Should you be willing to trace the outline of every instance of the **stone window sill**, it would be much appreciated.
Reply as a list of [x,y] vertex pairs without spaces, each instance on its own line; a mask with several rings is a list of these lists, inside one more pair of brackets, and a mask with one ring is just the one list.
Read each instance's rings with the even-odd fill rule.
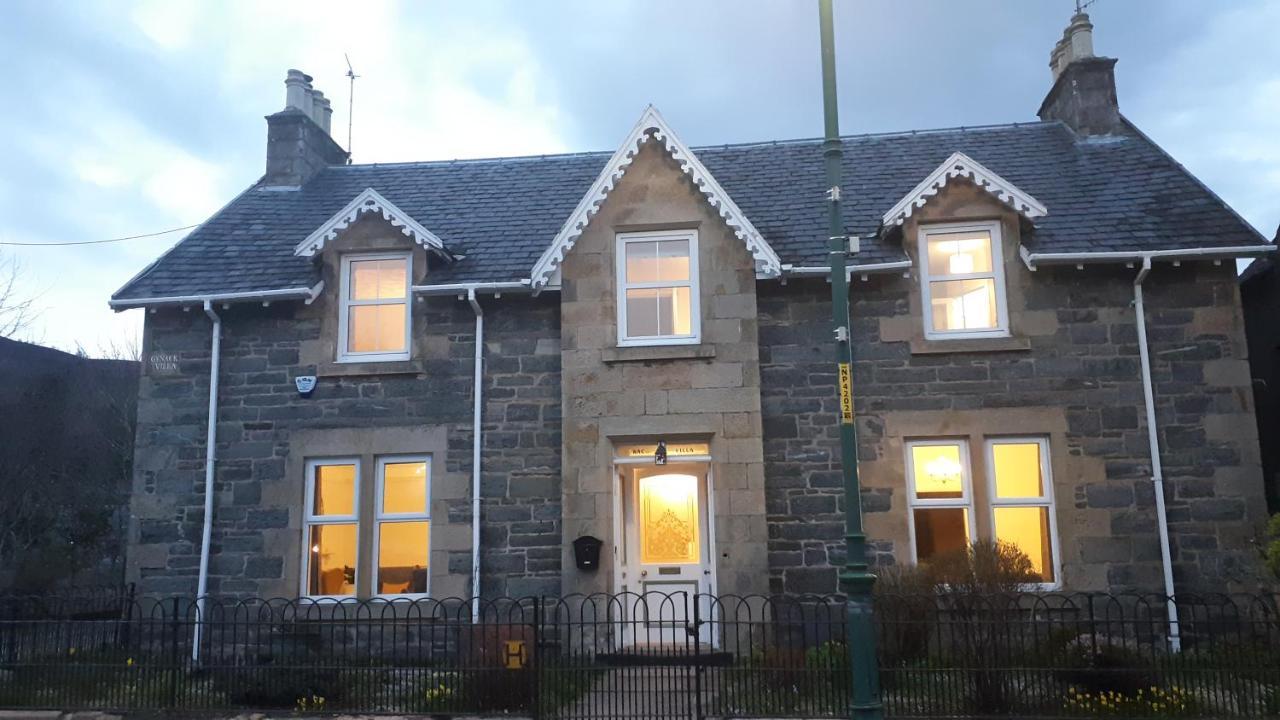
[[373,362],[358,362],[342,363],[332,362],[321,364],[317,369],[317,377],[348,377],[390,375],[417,375],[425,372],[421,364],[412,360],[405,361]]
[[715,346],[706,345],[674,345],[670,346],[647,346],[612,348],[603,349],[601,353],[602,361],[606,363],[633,362],[643,362],[694,359],[710,359],[716,356]]
[[943,340],[927,340],[918,338],[910,340],[910,351],[912,355],[921,355],[955,353],[968,353],[1030,351],[1030,340],[1026,337],[999,337],[994,338]]

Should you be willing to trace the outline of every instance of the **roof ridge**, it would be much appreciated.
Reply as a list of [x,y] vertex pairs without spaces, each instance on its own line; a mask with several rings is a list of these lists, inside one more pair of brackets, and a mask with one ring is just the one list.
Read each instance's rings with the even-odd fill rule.
[[[608,156],[614,151],[608,150],[574,152],[445,159],[380,163],[360,163],[328,166],[328,170],[464,165],[509,162],[521,162]],[[840,140],[852,140],[929,135],[962,132],[980,132],[1035,127],[1050,127],[1064,125],[1059,121],[1041,121],[1034,121],[907,130],[862,133],[841,135]],[[799,145],[824,142],[822,137],[799,138],[750,141],[689,146],[692,151],[773,146]]]

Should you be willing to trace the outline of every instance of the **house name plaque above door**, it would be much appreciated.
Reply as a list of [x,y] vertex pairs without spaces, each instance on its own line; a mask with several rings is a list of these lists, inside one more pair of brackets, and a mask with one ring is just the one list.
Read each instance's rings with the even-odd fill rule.
[[[709,442],[675,442],[667,441],[666,448],[668,458],[706,456],[710,455]],[[618,445],[616,449],[616,458],[653,458],[657,448],[657,443],[646,443],[644,444],[628,444]]]

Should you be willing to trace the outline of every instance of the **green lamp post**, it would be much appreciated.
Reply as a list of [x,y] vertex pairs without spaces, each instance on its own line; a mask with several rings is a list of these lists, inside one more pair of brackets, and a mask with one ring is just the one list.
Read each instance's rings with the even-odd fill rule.
[[847,598],[847,641],[852,677],[850,716],[856,720],[880,720],[883,716],[880,696],[872,592],[875,576],[869,571],[862,520],[857,454],[857,442],[852,393],[852,348],[846,267],[847,240],[841,210],[841,176],[842,146],[839,138],[832,0],[819,0],[824,116],[824,154],[829,220],[829,254],[834,336],[836,343],[840,401],[841,460],[844,484],[846,519],[846,563],[839,579]]

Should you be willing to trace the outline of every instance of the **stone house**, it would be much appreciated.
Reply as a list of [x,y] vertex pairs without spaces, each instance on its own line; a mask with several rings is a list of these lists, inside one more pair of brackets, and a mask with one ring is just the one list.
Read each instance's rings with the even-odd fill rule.
[[[289,71],[286,109],[269,116],[266,175],[113,295],[114,309],[146,308],[146,369],[141,383],[128,576],[145,591],[359,598],[678,590],[725,594],[834,592],[843,558],[843,521],[821,141],[799,140],[691,148],[649,107],[615,152],[354,166],[329,135],[329,107],[302,72]],[[1047,589],[1156,591],[1247,586],[1257,581],[1252,541],[1264,520],[1263,489],[1234,260],[1274,249],[1225,204],[1118,113],[1112,59],[1092,56],[1089,19],[1079,14],[1053,53],[1053,83],[1034,123],[843,137],[856,411],[866,527],[878,563],[915,563],[984,537],[1013,541],[1030,556]],[[581,564],[574,546],[585,537],[603,542],[598,562]]]

